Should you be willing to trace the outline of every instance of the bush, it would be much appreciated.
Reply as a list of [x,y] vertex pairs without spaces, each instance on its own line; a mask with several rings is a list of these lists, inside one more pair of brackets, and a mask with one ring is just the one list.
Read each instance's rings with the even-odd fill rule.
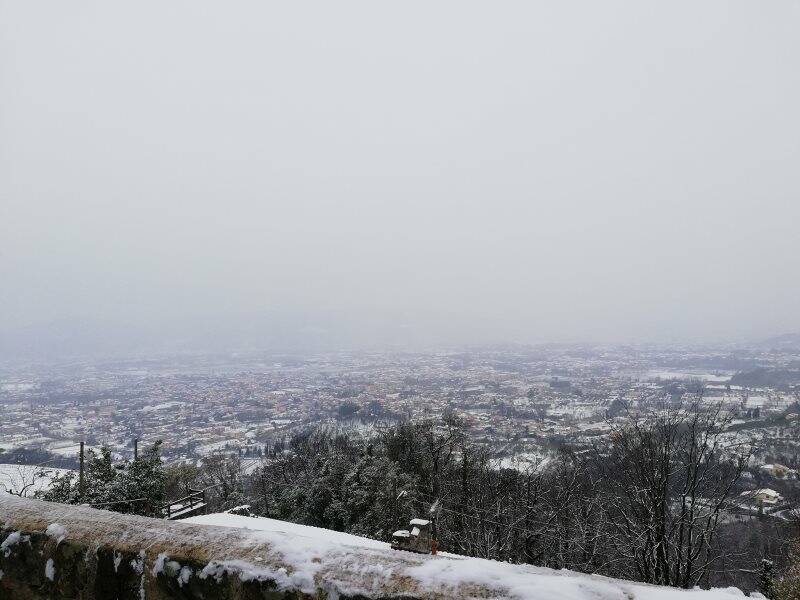
[[110,449],[103,447],[99,453],[89,450],[86,465],[84,487],[80,488],[79,476],[74,471],[55,477],[50,489],[38,495],[45,500],[70,504],[88,504],[97,508],[146,516],[161,516],[161,507],[164,503],[166,479],[160,455],[161,440],[143,451],[136,460],[114,463]]

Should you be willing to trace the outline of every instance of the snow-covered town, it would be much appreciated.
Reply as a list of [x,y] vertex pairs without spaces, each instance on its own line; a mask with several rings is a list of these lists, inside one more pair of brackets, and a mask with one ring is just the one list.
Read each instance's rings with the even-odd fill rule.
[[725,436],[731,445],[759,438],[747,469],[752,489],[775,488],[781,498],[794,499],[800,464],[800,380],[785,382],[800,354],[766,346],[736,348],[518,347],[412,354],[349,354],[306,357],[255,355],[174,358],[73,364],[41,370],[8,366],[0,373],[0,448],[7,454],[37,456],[43,466],[75,468],[80,441],[88,448],[109,447],[118,457],[132,457],[135,439],[144,444],[162,439],[164,456],[172,461],[197,461],[211,454],[234,454],[253,465],[277,442],[314,422],[367,433],[382,423],[433,418],[452,413],[462,418],[470,438],[488,447],[500,466],[522,467],[543,463],[558,446],[587,447],[610,432],[615,418],[630,411],[642,411],[665,399],[676,402],[701,390],[704,402],[722,405],[731,415]]
[[[719,347],[641,346],[508,346],[415,353],[351,353],[299,356],[258,354],[200,355],[51,365],[45,368],[5,364],[0,381],[0,494],[69,502],[174,520],[242,526],[292,528],[291,521],[360,534],[395,549],[426,553],[441,544],[444,553],[530,563],[556,537],[567,549],[562,563],[545,557],[542,564],[616,575],[588,551],[595,535],[617,544],[602,515],[614,513],[604,494],[578,492],[574,477],[618,477],[644,450],[644,437],[626,459],[621,438],[657,414],[678,416],[672,435],[683,436],[684,427],[697,428],[695,452],[713,451],[698,463],[676,445],[672,450],[687,478],[683,494],[673,496],[666,513],[696,528],[707,518],[706,532],[733,568],[705,580],[705,584],[757,590],[765,575],[758,560],[787,560],[774,540],[789,540],[800,516],[800,351],[791,337],[757,344]],[[405,466],[407,476],[390,474],[406,461],[396,444],[404,438],[423,455]],[[431,481],[424,453],[444,450],[443,472]],[[633,485],[655,485],[631,472],[619,480],[623,497]],[[349,496],[375,497],[360,510]],[[235,514],[221,519],[202,515],[224,509]],[[597,531],[575,538],[574,527]],[[692,483],[692,468],[699,469],[700,483]],[[458,482],[467,477],[473,492]]]

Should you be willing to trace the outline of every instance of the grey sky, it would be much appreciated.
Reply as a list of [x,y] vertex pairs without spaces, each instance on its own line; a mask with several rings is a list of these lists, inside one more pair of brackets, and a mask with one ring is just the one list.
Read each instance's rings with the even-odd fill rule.
[[412,2],[81,2],[0,0],[0,330],[67,319],[134,324],[257,319],[267,313],[316,315],[313,326],[325,328],[328,317],[351,325],[373,342],[395,328],[426,332],[426,341],[731,339],[800,330],[800,1]]

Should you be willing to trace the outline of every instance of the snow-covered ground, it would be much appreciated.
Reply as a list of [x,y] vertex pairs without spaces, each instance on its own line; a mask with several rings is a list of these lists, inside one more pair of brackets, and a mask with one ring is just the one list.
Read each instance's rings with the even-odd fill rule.
[[186,406],[186,402],[176,401],[170,401],[162,403],[159,404],[146,406],[142,408],[142,412],[148,412],[164,410]]
[[733,372],[718,372],[712,373],[700,371],[677,371],[653,369],[641,376],[640,379],[645,380],[670,380],[675,379],[679,380],[696,379],[706,382],[713,383],[728,382],[733,374]]
[[47,443],[52,441],[52,439],[44,436],[36,436],[32,437],[27,435],[11,435],[4,437],[0,437],[0,448],[6,449],[6,450],[19,448],[32,447],[36,448],[41,447]]
[[0,391],[13,392],[20,392],[29,391],[37,388],[38,384],[34,383],[22,382],[3,382],[0,386]]
[[258,563],[229,562],[207,567],[208,575],[214,575],[219,569],[236,570],[243,579],[263,576],[275,579],[281,587],[296,587],[307,592],[315,588],[362,593],[368,597],[382,595],[387,591],[407,593],[413,597],[482,598],[529,600],[728,600],[745,596],[739,589],[681,590],[525,565],[518,565],[441,553],[436,556],[420,555],[391,550],[389,544],[348,534],[264,518],[253,518],[227,514],[211,514],[186,519],[184,523],[233,528],[246,532],[254,544],[267,545],[277,553],[288,568],[267,568]]
[[525,471],[530,470],[535,472],[542,470],[550,463],[551,457],[536,453],[530,452],[525,453],[519,453],[496,460],[492,463],[498,468],[515,469],[521,471]]
[[32,497],[36,492],[48,490],[54,477],[68,471],[64,469],[44,467],[39,467],[28,465],[6,464],[0,464],[0,493],[10,492],[17,495],[21,494],[26,497]]
[[[48,451],[54,454],[65,457],[76,457],[79,455],[80,447],[80,442],[71,441],[69,440],[65,441],[61,440],[48,445],[44,448]],[[101,446],[93,446],[85,445],[85,451],[93,450],[95,452],[99,454],[101,450]]]

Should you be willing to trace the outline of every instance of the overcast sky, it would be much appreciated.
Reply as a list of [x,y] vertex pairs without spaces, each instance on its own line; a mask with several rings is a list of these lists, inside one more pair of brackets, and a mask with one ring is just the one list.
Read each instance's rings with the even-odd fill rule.
[[358,328],[360,339],[380,344],[389,331],[405,330],[433,342],[580,340],[623,341],[756,338],[800,329],[800,1],[748,1],[412,2],[46,1],[0,0],[0,331],[57,321],[100,322],[135,328],[147,323],[240,323],[290,314],[308,328]]

